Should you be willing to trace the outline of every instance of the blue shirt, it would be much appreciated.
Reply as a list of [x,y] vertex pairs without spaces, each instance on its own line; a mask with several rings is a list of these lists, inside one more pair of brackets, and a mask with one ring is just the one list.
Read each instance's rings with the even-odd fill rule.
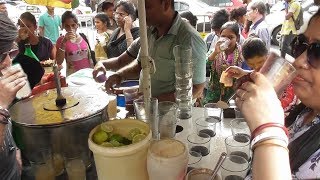
[[51,40],[51,41],[55,45],[57,40],[60,35],[59,32],[59,28],[61,25],[61,19],[60,17],[56,15],[53,16],[49,15],[47,12],[40,16],[39,21],[39,27],[43,27],[44,29],[44,37],[46,37]]

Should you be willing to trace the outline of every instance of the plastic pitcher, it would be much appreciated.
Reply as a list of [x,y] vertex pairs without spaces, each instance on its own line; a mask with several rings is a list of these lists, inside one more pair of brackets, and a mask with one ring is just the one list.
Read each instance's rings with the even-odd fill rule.
[[124,119],[120,120],[111,120],[106,123],[113,126],[114,132],[119,134],[123,136],[127,136],[130,130],[134,128],[138,128],[145,132],[149,132],[145,139],[137,143],[119,147],[104,147],[96,144],[90,139],[94,133],[98,128],[98,126],[90,132],[88,141],[90,150],[93,152],[96,168],[99,180],[148,180],[147,165],[147,155],[148,149],[152,135],[150,130],[149,125],[142,121],[129,119]]

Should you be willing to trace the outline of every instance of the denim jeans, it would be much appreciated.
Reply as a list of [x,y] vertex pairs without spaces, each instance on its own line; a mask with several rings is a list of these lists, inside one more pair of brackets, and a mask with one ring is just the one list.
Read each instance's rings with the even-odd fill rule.
[[291,43],[293,39],[295,36],[295,34],[291,34],[293,33],[291,31],[290,34],[286,35],[282,35],[280,45],[281,57],[285,58],[286,53],[287,54],[292,55],[291,47]]

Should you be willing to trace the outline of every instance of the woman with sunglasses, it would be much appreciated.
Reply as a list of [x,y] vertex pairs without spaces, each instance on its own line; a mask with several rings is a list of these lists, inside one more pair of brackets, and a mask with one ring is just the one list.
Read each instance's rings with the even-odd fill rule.
[[109,41],[105,49],[109,59],[110,58],[117,57],[127,50],[127,49],[135,39],[139,37],[139,29],[138,27],[134,27],[133,22],[135,21],[136,17],[136,12],[133,3],[127,0],[121,0],[116,4],[114,15],[115,15],[115,19],[118,25],[118,28],[114,30],[110,37]]
[[[0,179],[13,180],[20,180],[21,166],[21,162],[20,153],[15,144],[12,136],[11,129],[11,123],[10,116],[7,109],[15,98],[18,91],[27,83],[25,74],[21,70],[17,69],[11,69],[7,70],[11,65],[11,61],[9,53],[17,36],[17,30],[15,26],[8,17],[4,14],[0,12],[0,163]],[[1,74],[6,71],[5,75]]]
[[[320,9],[310,20],[309,24],[305,32],[294,40],[292,44],[293,54],[296,58],[293,64],[297,71],[297,76],[293,81],[293,86],[295,93],[302,103],[293,110],[286,119],[287,131],[284,126],[283,117],[283,111],[281,111],[280,104],[272,87],[268,81],[259,73],[255,73],[251,75],[252,82],[245,82],[237,91],[236,104],[241,110],[246,119],[251,130],[253,138],[252,145],[254,153],[253,164],[253,178],[258,180],[260,175],[265,174],[269,177],[275,176],[275,179],[288,179],[288,177],[284,178],[279,177],[288,175],[289,170],[288,165],[290,164],[292,176],[296,179],[316,179],[320,177],[320,166],[319,162],[320,156],[320,68],[320,32],[318,28],[320,25]],[[288,136],[286,137],[286,130]]]

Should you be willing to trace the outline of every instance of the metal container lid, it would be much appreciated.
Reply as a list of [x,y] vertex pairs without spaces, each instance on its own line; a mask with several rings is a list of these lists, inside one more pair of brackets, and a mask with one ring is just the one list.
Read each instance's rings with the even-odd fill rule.
[[60,108],[55,105],[55,101],[57,96],[56,89],[52,89],[20,101],[15,104],[9,109],[11,116],[12,120],[19,124],[26,126],[36,126],[59,125],[75,121],[89,117],[98,113],[105,109],[108,104],[109,100],[108,96],[105,92],[94,89],[87,87],[83,86],[81,87],[66,87],[62,88],[62,95],[67,99],[67,104]]

